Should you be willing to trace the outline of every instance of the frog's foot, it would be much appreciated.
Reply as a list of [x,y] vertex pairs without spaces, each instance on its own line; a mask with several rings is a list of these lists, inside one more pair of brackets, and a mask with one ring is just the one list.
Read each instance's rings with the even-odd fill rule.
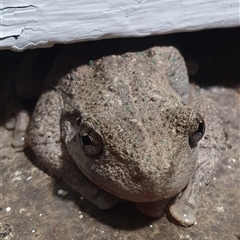
[[64,165],[65,170],[63,171],[66,173],[57,173],[57,175],[61,177],[69,186],[91,202],[99,208],[103,210],[105,210],[109,209],[113,207],[118,203],[120,199],[112,194],[107,192],[93,183],[78,170],[76,166],[73,165],[68,162],[65,162]]
[[175,198],[173,203],[170,207],[170,210],[169,208],[171,214],[178,222],[184,226],[189,226],[193,225],[197,223],[196,218],[196,216],[201,198],[202,194],[203,194],[204,186],[205,185],[200,182],[195,182],[191,181],[183,191],[178,194]]
[[16,116],[16,120],[13,118],[10,119],[5,125],[6,128],[9,129],[14,129],[13,139],[12,140],[11,145],[16,148],[22,147],[27,145],[27,131],[30,119],[29,113],[28,112],[24,110],[20,110],[17,114]]
[[154,202],[142,203],[137,203],[137,207],[139,211],[148,216],[152,217],[156,217],[156,218],[160,217],[164,215],[164,210],[166,206],[168,203],[169,199],[165,199],[163,200],[156,201]]

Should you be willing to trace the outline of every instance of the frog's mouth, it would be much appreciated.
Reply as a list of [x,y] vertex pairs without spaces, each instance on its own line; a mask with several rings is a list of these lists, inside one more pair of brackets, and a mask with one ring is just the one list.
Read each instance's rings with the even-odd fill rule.
[[[129,164],[124,163],[118,159],[118,166],[108,164],[112,161],[108,154],[104,154],[103,159],[100,157],[93,159],[88,159],[84,168],[78,164],[78,166],[82,172],[87,178],[100,187],[110,193],[120,198],[131,201],[138,202],[151,202],[173,197],[184,189],[190,180],[194,171],[195,163],[184,167],[184,172],[177,174],[176,172],[180,170],[175,168],[170,164],[168,168],[166,168],[165,173],[159,174],[154,173],[150,174],[144,166],[141,172],[141,166],[136,166],[129,169]],[[107,164],[102,164],[104,162]]]
[[165,188],[160,191],[160,187],[153,187],[154,184],[149,185],[149,187],[145,188],[141,181],[135,184],[131,183],[133,184],[127,186],[122,183],[109,181],[109,179],[107,182],[99,180],[100,179],[93,176],[90,176],[87,172],[83,171],[83,174],[89,178],[90,180],[101,188],[110,193],[122,199],[135,202],[151,202],[158,201],[163,199],[167,199],[173,197],[183,190],[187,185],[192,175],[187,178],[183,181],[176,187],[170,187],[167,189]]

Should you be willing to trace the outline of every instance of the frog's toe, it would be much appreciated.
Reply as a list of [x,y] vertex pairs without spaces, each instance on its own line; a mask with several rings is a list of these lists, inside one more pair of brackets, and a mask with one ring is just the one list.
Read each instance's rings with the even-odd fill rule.
[[118,203],[120,199],[117,197],[107,192],[103,191],[96,199],[92,201],[95,205],[97,205],[99,209],[105,210],[109,209],[113,207]]
[[28,141],[27,132],[28,127],[30,119],[29,113],[27,111],[23,110],[19,111],[16,118],[16,122],[13,137],[12,142],[12,146],[18,148],[18,147],[22,147],[26,146]]
[[196,224],[196,218],[197,208],[195,208],[187,203],[183,202],[181,200],[174,203],[174,204],[170,206],[170,210],[169,208],[171,214],[181,225],[186,226],[191,226],[195,224]]
[[16,118],[14,117],[10,117],[5,123],[4,125],[7,130],[13,130],[15,128],[16,124]]
[[25,132],[20,132],[16,134],[14,134],[11,144],[13,147],[18,148],[25,146],[27,144],[27,140],[28,138]]
[[169,200],[170,199],[163,199],[165,200],[161,200],[153,202],[141,203],[143,202],[137,203],[137,207],[139,211],[148,216],[153,217],[157,217],[155,218],[162,217],[164,214],[164,210]]
[[[100,209],[105,210],[109,209],[115,206],[120,200],[118,197],[100,188],[90,181],[83,175],[78,171],[76,172],[80,175],[77,175],[78,179],[76,178],[75,177],[74,182],[68,177],[70,176],[64,176],[63,179],[66,183],[70,185],[73,189],[79,193],[84,197],[95,205]],[[74,170],[74,168],[71,169]]]

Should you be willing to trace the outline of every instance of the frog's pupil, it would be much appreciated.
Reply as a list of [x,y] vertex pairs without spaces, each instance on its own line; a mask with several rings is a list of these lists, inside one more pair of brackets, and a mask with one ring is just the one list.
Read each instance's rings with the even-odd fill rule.
[[85,146],[88,145],[92,145],[92,142],[90,138],[88,137],[90,136],[82,136],[82,141]]
[[205,131],[205,126],[204,122],[200,122],[198,128],[198,132],[204,133]]

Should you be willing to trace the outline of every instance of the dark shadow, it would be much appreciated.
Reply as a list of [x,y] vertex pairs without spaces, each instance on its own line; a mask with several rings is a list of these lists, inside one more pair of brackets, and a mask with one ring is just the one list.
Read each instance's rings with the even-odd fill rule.
[[230,87],[234,87],[240,85],[240,28],[232,28],[228,29],[215,29],[189,33],[178,33],[160,36],[155,36],[140,38],[132,38],[112,39],[88,42],[71,44],[66,46],[69,50],[68,54],[64,55],[63,59],[75,60],[75,64],[73,63],[66,68],[66,61],[64,60],[61,62],[67,70],[82,63],[89,63],[90,60],[94,60],[111,54],[122,54],[128,52],[135,52],[142,51],[154,46],[174,46],[179,49],[183,56],[186,58],[190,57],[196,60],[199,66],[199,70],[192,80],[202,86],[210,86],[214,85]]
[[52,48],[47,49],[43,49],[27,50],[21,53],[17,52],[13,52],[8,50],[0,51],[0,64],[1,68],[0,75],[0,106],[1,110],[0,115],[0,124],[2,124],[11,117],[16,116],[17,112],[24,109],[30,112],[32,111],[34,107],[39,95],[42,91],[45,80],[49,70],[53,63],[57,55],[61,50],[63,46],[59,45]]

